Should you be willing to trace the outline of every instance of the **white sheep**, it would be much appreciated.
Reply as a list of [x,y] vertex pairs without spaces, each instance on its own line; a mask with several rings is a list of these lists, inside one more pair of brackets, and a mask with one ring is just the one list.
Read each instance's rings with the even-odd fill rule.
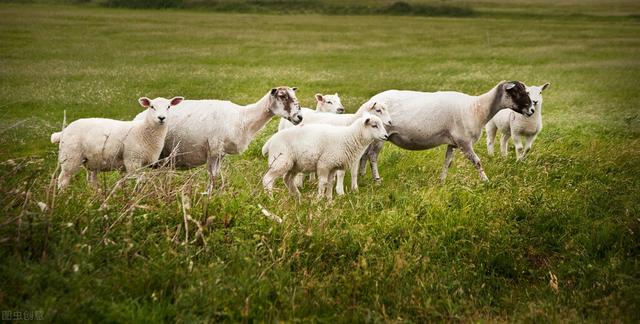
[[275,134],[268,140],[262,151],[263,155],[269,154],[268,163],[269,169],[263,178],[263,186],[267,192],[272,193],[274,180],[283,176],[290,193],[300,197],[300,193],[294,182],[295,176],[301,172],[316,172],[318,176],[318,195],[320,199],[326,195],[328,199],[332,198],[332,184],[336,171],[346,169],[357,163],[359,158],[369,144],[376,140],[385,140],[387,136],[382,120],[375,116],[367,115],[358,119],[349,126],[340,126],[320,124],[302,125],[286,129]]
[[[391,125],[392,121],[385,105],[381,103],[373,101],[367,101],[353,114],[343,114],[339,115],[331,114],[325,114],[317,113],[306,115],[304,124],[326,124],[340,126],[346,126],[350,125],[355,121],[367,114],[376,116],[382,120],[384,125],[387,126]],[[345,170],[339,170],[336,174],[337,179],[336,184],[336,193],[339,195],[344,195],[344,182]],[[351,181],[351,191],[358,191],[358,184],[357,180],[358,176],[358,165],[357,163],[350,167]]]
[[[315,95],[316,103],[316,109],[314,110],[307,108],[301,108],[301,112],[303,117],[314,113],[328,113],[341,114],[345,112],[344,107],[341,102],[340,98],[336,92],[334,95],[323,95],[319,93]],[[294,126],[292,123],[284,118],[281,118],[279,123],[278,130],[280,130]]]
[[[480,137],[484,126],[499,111],[503,109],[511,109],[517,112],[529,115],[533,115],[533,107],[530,99],[526,92],[525,85],[518,81],[502,81],[491,90],[479,96],[473,96],[458,92],[444,91],[430,93],[426,92],[390,90],[374,95],[371,100],[386,103],[394,125],[387,127],[389,141],[402,148],[412,150],[423,150],[447,144],[444,166],[440,178],[443,183],[453,159],[454,148],[458,148],[463,152],[476,168],[483,182],[488,180],[479,158],[473,150],[473,145]],[[372,155],[377,156],[382,145],[373,145],[367,157],[371,160]],[[378,171],[372,163],[372,174],[377,175]]]
[[59,143],[59,160],[61,171],[58,178],[58,188],[63,191],[68,185],[71,179],[83,165],[88,170],[88,180],[92,185],[97,186],[97,175],[99,171],[123,170],[130,173],[143,166],[156,162],[162,149],[167,131],[168,109],[183,101],[183,97],[175,97],[171,99],[159,98],[151,100],[143,96],[138,102],[147,109],[142,113],[142,120],[124,121],[102,118],[88,118],[76,120],[70,124],[61,132],[53,133],[50,138],[52,143]]
[[[500,130],[501,134],[500,147],[502,155],[507,157],[508,151],[508,139],[512,136],[515,146],[517,159],[520,160],[524,159],[531,148],[534,141],[542,129],[542,101],[543,103],[542,93],[551,83],[546,83],[541,86],[527,86],[526,89],[534,106],[534,112],[532,116],[527,116],[516,113],[510,110],[503,110],[499,112],[489,121],[485,127],[487,134],[487,146],[488,154],[492,156],[494,153],[494,141],[497,131]],[[524,147],[522,142],[524,138]]]
[[[333,95],[323,95],[319,93],[315,95],[316,103],[316,110],[312,110],[308,108],[301,108],[302,117],[317,113],[329,113],[340,114],[344,113],[344,108],[339,97],[337,92]],[[295,126],[293,124],[284,118],[281,118],[279,123],[278,130],[280,130]],[[304,180],[304,174],[300,174],[295,177],[295,182],[298,187],[302,187]],[[309,174],[309,180],[313,180],[315,175],[315,174]]]
[[[193,168],[206,163],[210,180],[207,189],[208,194],[212,191],[224,157],[229,154],[241,154],[248,146],[256,133],[263,128],[270,119],[275,115],[286,118],[296,124],[302,121],[299,104],[295,92],[298,88],[282,87],[270,89],[257,103],[241,106],[229,101],[213,100],[185,100],[181,104],[171,111],[168,126],[168,130],[161,158],[171,157],[173,166],[180,168]],[[144,118],[140,114],[135,119]]]

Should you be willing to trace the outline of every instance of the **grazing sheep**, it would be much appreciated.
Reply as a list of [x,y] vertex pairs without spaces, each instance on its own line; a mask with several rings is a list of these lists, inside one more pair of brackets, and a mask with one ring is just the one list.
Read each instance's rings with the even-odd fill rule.
[[[304,124],[326,124],[340,126],[348,126],[366,114],[368,114],[376,116],[382,120],[384,125],[387,126],[391,125],[392,121],[385,105],[374,101],[368,101],[362,105],[354,114],[340,114],[342,115],[316,113],[305,116],[305,120]],[[339,170],[336,174],[337,178],[336,187],[336,192],[339,196],[344,194],[344,180],[345,170]],[[358,174],[358,164],[354,164],[350,169],[351,175],[351,187],[352,191],[358,191],[358,186],[357,180]],[[301,184],[295,183],[299,186]]]
[[[302,122],[299,105],[295,92],[298,88],[282,87],[272,89],[255,103],[244,106],[238,105],[229,101],[213,100],[185,100],[171,112],[168,124],[168,130],[161,158],[172,156],[173,167],[182,168],[192,168],[207,163],[210,180],[207,189],[207,194],[212,191],[224,157],[228,154],[241,154],[248,146],[256,133],[263,128],[270,119],[275,115],[287,118],[295,124]],[[136,119],[143,118],[139,114]]]
[[[459,148],[467,157],[476,168],[482,181],[489,181],[473,148],[473,144],[480,138],[484,126],[497,113],[503,109],[510,109],[522,114],[532,115],[534,110],[529,97],[526,92],[525,85],[518,81],[502,81],[489,91],[479,96],[472,96],[458,92],[446,91],[429,93],[425,92],[391,90],[380,93],[370,99],[385,103],[393,120],[393,125],[388,127],[389,141],[402,148],[412,150],[423,150],[447,144],[444,166],[440,178],[443,183],[453,159],[454,148]],[[373,145],[370,149],[367,158],[372,162],[376,160],[382,145]],[[379,177],[377,168],[371,163],[373,177]]]
[[368,115],[358,119],[349,126],[341,126],[317,124],[305,125],[290,128],[277,133],[268,140],[262,151],[263,155],[269,154],[269,169],[263,178],[263,184],[266,191],[272,193],[274,179],[284,176],[285,183],[290,193],[300,197],[300,193],[294,182],[294,177],[301,172],[316,172],[318,176],[318,196],[321,198],[326,195],[328,199],[332,199],[332,183],[337,170],[343,170],[357,163],[359,158],[368,145],[375,140],[385,140],[387,136],[382,120],[375,116]]
[[[308,108],[301,108],[302,112],[302,116],[306,116],[310,114],[317,113],[330,113],[341,114],[345,111],[337,92],[333,95],[329,95],[315,94],[316,103],[316,107],[315,111]],[[284,118],[281,118],[279,125],[278,130],[280,130],[294,126],[293,124]]]
[[[526,88],[528,94],[534,106],[534,112],[532,116],[527,116],[516,113],[510,110],[503,110],[499,112],[489,121],[485,127],[487,134],[487,146],[488,154],[492,156],[494,153],[494,141],[497,131],[500,130],[501,134],[500,148],[503,156],[507,156],[508,152],[508,138],[513,137],[516,150],[516,155],[518,160],[524,159],[530,150],[533,143],[537,136],[542,131],[542,118],[541,114],[542,108],[542,93],[551,83],[546,83],[541,86],[531,86]],[[522,143],[524,137],[524,148]]]
[[62,132],[58,132],[51,135],[51,143],[59,143],[59,160],[61,171],[58,180],[58,188],[63,191],[68,185],[71,179],[83,165],[87,168],[89,181],[92,185],[97,186],[97,175],[99,171],[123,170],[130,173],[143,166],[156,162],[162,149],[167,131],[167,118],[169,109],[183,101],[183,97],[175,97],[169,100],[164,98],[158,98],[151,100],[143,96],[138,102],[147,109],[142,113],[142,120],[123,121],[101,118],[89,118],[76,120],[67,126]]

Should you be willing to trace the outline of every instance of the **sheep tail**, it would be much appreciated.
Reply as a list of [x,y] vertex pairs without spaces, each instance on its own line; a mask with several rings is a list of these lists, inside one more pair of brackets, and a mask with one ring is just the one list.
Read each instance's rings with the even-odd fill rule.
[[56,132],[52,134],[51,135],[51,143],[56,144],[58,144],[60,142],[62,135],[62,131],[60,132]]

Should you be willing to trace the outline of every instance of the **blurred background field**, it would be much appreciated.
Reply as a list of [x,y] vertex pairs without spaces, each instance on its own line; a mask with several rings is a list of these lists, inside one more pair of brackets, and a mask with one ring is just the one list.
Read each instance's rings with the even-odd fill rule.
[[[640,120],[638,84],[640,73],[640,5],[635,1],[387,1],[166,1],[168,9],[126,9],[114,1],[0,3],[0,216],[0,310],[42,310],[49,321],[136,321],[145,319],[171,321],[312,320],[325,321],[612,321],[637,322],[640,291]],[[228,157],[223,169],[225,188],[210,198],[199,195],[207,182],[204,167],[182,172],[150,171],[152,180],[135,193],[132,184],[117,192],[100,208],[119,175],[101,175],[102,192],[93,193],[78,174],[69,191],[56,196],[49,186],[58,155],[48,136],[60,128],[64,110],[69,121],[88,116],[130,119],[140,111],[135,99],[145,96],[228,99],[241,104],[252,103],[276,85],[298,86],[301,104],[312,108],[314,93],[338,93],[350,113],[375,93],[388,89],[455,90],[473,94],[483,93],[505,78],[532,84],[551,82],[543,107],[544,128],[527,160],[487,156],[483,137],[475,147],[492,182],[482,185],[470,163],[459,154],[445,186],[436,181],[444,156],[444,148],[412,153],[387,144],[380,157],[383,185],[373,185],[369,173],[360,179],[361,191],[329,202],[315,202],[313,181],[302,190],[307,200],[298,206],[286,193],[281,183],[273,201],[263,194],[259,181],[267,166],[259,150],[279,121],[271,121],[242,156]],[[284,219],[283,225],[264,218],[259,205]]]

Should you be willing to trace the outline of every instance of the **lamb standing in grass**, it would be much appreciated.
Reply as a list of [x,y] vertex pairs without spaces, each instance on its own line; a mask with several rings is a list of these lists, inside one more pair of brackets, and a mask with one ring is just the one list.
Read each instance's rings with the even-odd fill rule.
[[[484,126],[502,109],[510,109],[518,113],[532,115],[534,110],[530,99],[526,92],[525,85],[518,81],[502,81],[489,91],[478,96],[473,96],[458,92],[444,91],[430,93],[426,92],[391,90],[374,95],[371,100],[386,103],[394,125],[387,127],[389,141],[402,148],[412,150],[423,150],[432,148],[442,145],[447,145],[445,160],[440,178],[443,183],[453,159],[454,148],[459,148],[467,157],[475,167],[483,181],[488,181],[479,158],[473,150],[473,145],[480,137]],[[373,149],[371,154],[377,155],[381,145]],[[377,170],[372,170],[373,175],[378,174]]]
[[[374,101],[369,101],[365,103],[353,114],[332,115],[318,114],[309,115],[305,120],[305,124],[326,124],[344,126],[349,125],[366,114],[374,115],[380,118],[385,126],[390,126],[392,121],[385,105]],[[351,181],[351,190],[355,192],[358,190],[358,171],[359,163],[356,163],[350,167]],[[336,184],[336,193],[339,195],[344,195],[344,184],[345,170],[339,170],[336,174],[337,179]]]
[[169,109],[183,101],[183,97],[175,97],[171,99],[159,98],[152,100],[142,96],[138,101],[147,110],[142,113],[143,120],[123,121],[101,118],[89,118],[76,120],[67,126],[62,132],[58,132],[51,135],[51,143],[59,143],[59,161],[61,170],[58,180],[58,188],[63,191],[68,185],[72,177],[79,171],[80,167],[84,165],[88,172],[88,179],[92,185],[97,186],[97,175],[99,171],[125,170],[130,173],[143,166],[156,162],[162,149],[167,131],[167,118]]
[[[228,154],[240,154],[246,150],[254,136],[261,129],[276,115],[288,119],[296,125],[302,121],[299,104],[295,92],[298,88],[278,87],[267,92],[258,102],[244,106],[238,105],[229,101],[213,100],[186,100],[172,110],[168,125],[168,131],[160,158],[172,157],[173,166],[187,169],[207,164],[210,181],[207,190],[207,194],[212,191],[224,157]],[[138,115],[135,119],[140,119],[144,116]]]
[[[512,137],[515,144],[517,160],[523,160],[531,148],[534,141],[542,129],[542,119],[541,115],[543,98],[542,93],[551,83],[546,83],[541,86],[531,86],[526,88],[528,94],[534,106],[534,112],[532,116],[527,116],[516,113],[510,110],[503,110],[497,113],[487,124],[485,128],[487,133],[487,146],[488,154],[492,156],[494,153],[494,141],[497,131],[500,130],[501,134],[501,139],[500,148],[503,156],[507,156],[508,152],[508,139]],[[524,138],[524,147],[522,142]]]
[[337,170],[343,170],[350,167],[356,163],[368,145],[375,140],[385,140],[387,136],[382,120],[375,116],[368,115],[358,119],[349,126],[339,126],[319,124],[303,125],[291,128],[278,132],[270,138],[263,148],[263,155],[269,154],[268,162],[269,169],[263,178],[263,184],[266,191],[271,193],[273,189],[273,183],[275,179],[284,176],[285,184],[291,193],[300,198],[300,193],[294,182],[295,176],[301,172],[316,172],[318,176],[318,196],[321,198],[326,195],[328,199],[332,199],[332,183]]
[[[315,95],[316,102],[316,107],[315,111],[308,108],[301,108],[302,115],[305,116],[316,113],[328,113],[341,114],[345,111],[337,92],[333,95],[323,95],[319,93]],[[280,130],[294,126],[292,123],[284,118],[281,118],[279,125],[278,130]]]
[[[316,113],[305,115],[305,125],[314,124],[325,124],[339,126],[348,126],[366,114],[368,114],[376,116],[382,120],[385,126],[390,126],[392,122],[389,114],[385,105],[374,101],[368,101],[362,105],[354,114],[342,114],[338,115],[334,114]],[[337,178],[336,187],[336,192],[339,196],[344,194],[344,182],[345,170],[339,170],[336,174]],[[357,180],[358,174],[358,164],[350,165],[351,179],[351,187],[352,191],[358,191],[358,186]],[[296,184],[299,188],[303,182],[296,179]]]

